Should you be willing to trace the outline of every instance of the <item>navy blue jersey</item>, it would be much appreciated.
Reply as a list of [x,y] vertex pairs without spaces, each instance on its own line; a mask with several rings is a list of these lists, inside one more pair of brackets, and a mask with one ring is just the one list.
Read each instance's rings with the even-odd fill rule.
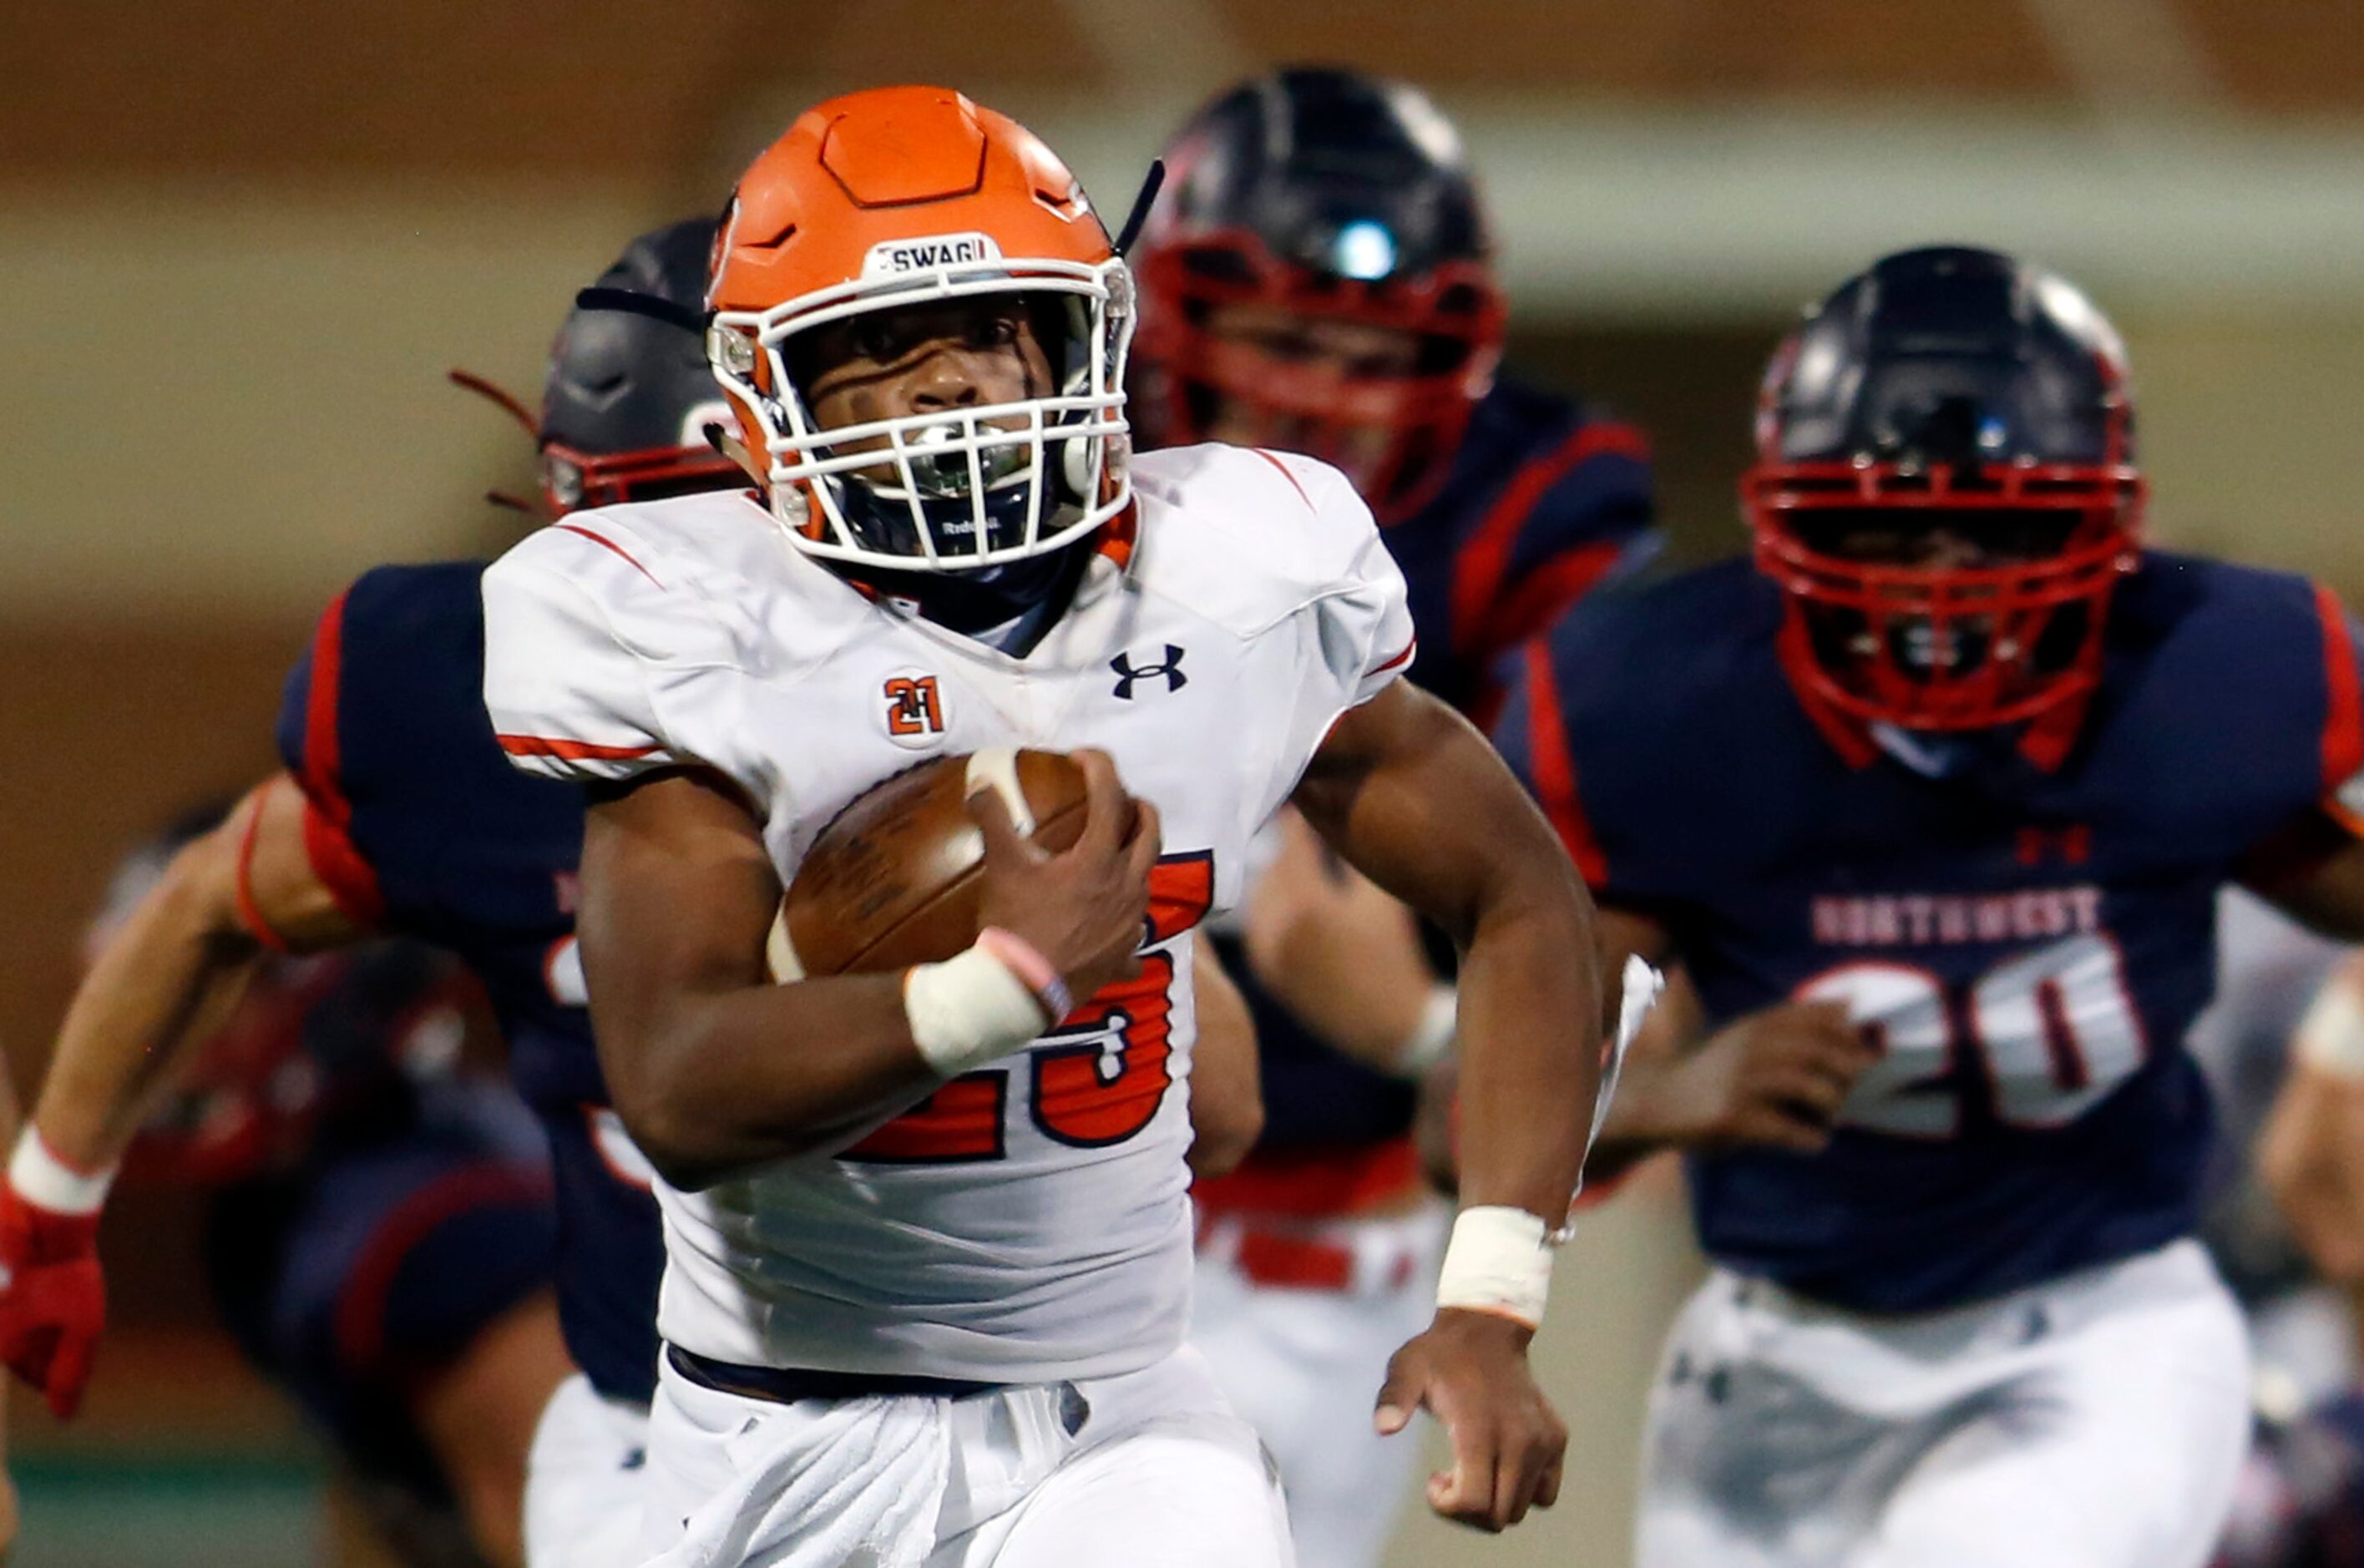
[[[1631,426],[1597,417],[1569,399],[1500,381],[1474,411],[1445,484],[1420,511],[1383,529],[1382,537],[1405,576],[1419,649],[1410,677],[1464,712],[1477,713],[1492,704],[1492,667],[1586,590],[1645,561],[1656,550],[1646,444]],[[1323,1045],[1256,984],[1235,944],[1219,943],[1219,953],[1245,995],[1256,1025],[1267,1123],[1259,1151],[1358,1146],[1400,1138],[1411,1129],[1416,1097],[1411,1085],[1359,1066]]]
[[2104,676],[2080,722],[2036,735],[1985,734],[1925,750],[1916,767],[1799,696],[1777,654],[1782,599],[1745,561],[1713,565],[1650,588],[1594,596],[1529,648],[1497,740],[1536,793],[1602,900],[1654,916],[1671,935],[1714,1025],[1791,997],[1845,1002],[1884,1053],[1858,1083],[1823,1155],[1752,1152],[1692,1157],[1693,1212],[1704,1250],[1725,1265],[1858,1310],[1920,1311],[1990,1296],[2163,1244],[2191,1229],[2213,1119],[2202,1076],[2181,1041],[2213,988],[2216,895],[2260,849],[2311,816],[2364,762],[2351,632],[2334,601],[2299,578],[2155,552],[2118,588],[2109,614]]
[[280,753],[307,795],[306,837],[314,868],[354,918],[429,940],[459,955],[482,983],[508,1043],[514,1082],[550,1135],[560,1228],[559,1302],[569,1351],[602,1394],[644,1401],[652,1394],[656,1351],[653,1307],[663,1259],[659,1219],[641,1166],[612,1118],[593,1046],[573,931],[584,806],[576,788],[518,773],[496,742],[481,697],[484,643],[478,562],[379,568],[360,578],[325,612],[309,651],[290,676],[278,730]]
[[1586,590],[1649,559],[1662,542],[1655,530],[1648,449],[1638,430],[1566,398],[1501,380],[1474,409],[1444,484],[1419,511],[1383,528],[1383,538],[1404,576],[1420,650],[1410,677],[1463,713],[1481,713],[1490,706],[1494,667],[1502,655],[1547,626]]

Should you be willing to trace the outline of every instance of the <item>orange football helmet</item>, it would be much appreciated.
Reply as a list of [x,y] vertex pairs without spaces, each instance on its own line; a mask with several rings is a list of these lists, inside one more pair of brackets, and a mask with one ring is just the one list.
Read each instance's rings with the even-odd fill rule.
[[[797,547],[818,557],[908,571],[961,572],[1047,554],[1121,517],[1131,502],[1122,375],[1134,322],[1130,275],[1072,172],[1031,132],[947,89],[908,85],[850,94],[810,109],[742,176],[717,236],[709,295],[708,356],[763,473],[772,509]],[[865,313],[974,296],[1020,295],[1061,327],[1064,342],[1048,344],[1055,384],[1041,395],[820,429],[788,366],[787,343],[800,333]]]

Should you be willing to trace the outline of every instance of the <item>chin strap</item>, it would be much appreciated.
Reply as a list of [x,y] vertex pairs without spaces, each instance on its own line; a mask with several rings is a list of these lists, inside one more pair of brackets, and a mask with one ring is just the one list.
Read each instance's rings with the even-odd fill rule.
[[743,441],[726,425],[719,421],[710,421],[701,426],[701,435],[715,451],[736,464],[760,490],[767,484],[764,472]]

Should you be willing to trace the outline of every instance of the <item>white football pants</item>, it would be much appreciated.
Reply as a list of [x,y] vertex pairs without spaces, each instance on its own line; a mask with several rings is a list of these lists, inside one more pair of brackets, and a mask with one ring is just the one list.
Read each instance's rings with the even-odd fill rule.
[[1346,1249],[1355,1260],[1346,1289],[1314,1289],[1254,1284],[1237,1263],[1238,1240],[1251,1222],[1227,1216],[1215,1219],[1199,1246],[1190,1340],[1205,1355],[1232,1407],[1259,1433],[1277,1462],[1299,1562],[1305,1568],[1377,1568],[1416,1479],[1422,1436],[1416,1429],[1382,1440],[1372,1428],[1374,1408],[1388,1361],[1398,1348],[1428,1327],[1434,1313],[1436,1276],[1451,1211],[1441,1200],[1407,1214],[1333,1219],[1299,1227],[1306,1238]]
[[524,1539],[527,1568],[626,1568],[639,1560],[649,1415],[644,1407],[600,1396],[579,1372],[558,1385],[537,1425],[529,1456],[524,1507]]
[[642,1555],[652,1568],[1293,1568],[1286,1517],[1270,1466],[1253,1431],[1225,1407],[1200,1357],[1186,1349],[1141,1372],[1110,1378],[1006,1388],[962,1398],[903,1396],[778,1404],[708,1389],[663,1366],[653,1416]]
[[1875,1318],[1844,1312],[1719,1270],[1678,1318],[1651,1401],[1637,1540],[1636,1568],[2197,1568],[2210,1558],[2250,1435],[2247,1344],[2240,1315],[2199,1244],[2190,1240],[1970,1307],[1930,1314]]

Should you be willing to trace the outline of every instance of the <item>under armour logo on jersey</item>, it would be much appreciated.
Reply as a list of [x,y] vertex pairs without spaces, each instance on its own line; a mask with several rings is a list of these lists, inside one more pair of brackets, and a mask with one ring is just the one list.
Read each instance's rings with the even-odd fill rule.
[[1180,667],[1185,651],[1181,646],[1169,643],[1164,645],[1165,657],[1163,662],[1135,667],[1127,652],[1120,652],[1110,661],[1110,666],[1120,677],[1113,695],[1120,699],[1132,700],[1135,682],[1153,677],[1164,677],[1167,693],[1176,691],[1188,684],[1188,678]]

